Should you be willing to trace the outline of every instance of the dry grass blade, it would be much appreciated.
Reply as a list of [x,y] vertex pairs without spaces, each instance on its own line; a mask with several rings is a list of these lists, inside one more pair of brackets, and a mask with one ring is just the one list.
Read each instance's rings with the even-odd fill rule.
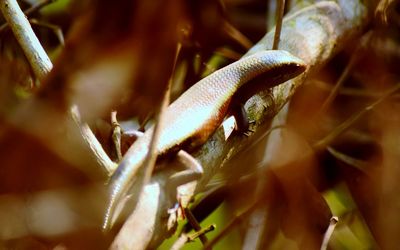
[[230,23],[229,22],[225,20],[223,23],[223,29],[231,38],[237,42],[243,47],[246,49],[250,49],[252,47],[253,43],[244,35]]
[[338,151],[332,147],[328,146],[327,149],[327,151],[331,153],[333,156],[347,164],[357,169],[366,174],[368,174],[368,172],[366,170],[367,162],[360,160],[357,159],[345,154]]
[[373,34],[372,32],[369,32],[362,38],[360,43],[357,46],[348,63],[343,71],[340,76],[337,82],[323,104],[322,105],[320,110],[318,111],[317,116],[324,114],[331,104],[337,95],[340,89],[351,72],[351,71],[355,65],[358,61],[360,56],[361,56],[361,49],[365,47]]
[[157,161],[156,149],[158,142],[160,133],[163,126],[164,118],[164,114],[170,102],[170,98],[172,83],[173,72],[174,73],[178,58],[181,49],[181,45],[182,44],[178,43],[176,49],[174,61],[173,63],[171,76],[166,87],[162,101],[160,107],[159,112],[152,136],[148,153],[144,163],[144,169],[145,169],[143,186],[149,183],[151,176],[154,170],[156,159]]
[[400,84],[396,84],[395,86],[390,89],[385,93],[377,100],[349,118],[341,124],[338,126],[330,133],[322,139],[316,143],[315,143],[313,147],[317,150],[320,150],[326,147],[332,143],[336,138],[348,129],[357,121],[364,115],[373,109],[382,102],[397,92],[400,88]]
[[[375,91],[366,90],[357,88],[347,87],[343,87],[338,90],[338,94],[340,95],[349,96],[357,98],[359,97],[366,98],[373,98],[375,99],[380,97],[383,93]],[[329,83],[328,85],[325,81],[315,80],[314,79],[309,81],[318,88],[321,88],[322,90],[331,92],[333,89]],[[395,95],[395,99],[396,98],[400,97],[399,95]]]

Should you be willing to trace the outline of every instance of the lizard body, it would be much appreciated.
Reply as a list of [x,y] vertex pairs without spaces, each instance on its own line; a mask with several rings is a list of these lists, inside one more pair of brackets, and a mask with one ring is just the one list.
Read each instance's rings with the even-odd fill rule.
[[[226,115],[231,99],[242,85],[257,76],[266,74],[267,87],[272,87],[288,80],[298,75],[304,71],[306,66],[302,60],[285,51],[276,50],[258,52],[252,55],[243,58],[215,72],[201,80],[185,92],[165,110],[164,119],[156,148],[156,155],[163,155],[183,149],[188,149],[202,145],[215,130],[219,127]],[[110,197],[103,226],[105,230],[114,220],[114,214],[117,206],[139,178],[138,174],[146,158],[154,129],[154,125],[129,148],[116,171],[110,178],[109,187]]]

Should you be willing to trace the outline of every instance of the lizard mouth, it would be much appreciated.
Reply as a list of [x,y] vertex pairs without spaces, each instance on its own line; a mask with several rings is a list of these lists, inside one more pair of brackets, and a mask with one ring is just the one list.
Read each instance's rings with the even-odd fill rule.
[[308,67],[304,64],[297,63],[293,62],[294,63],[291,63],[280,65],[273,69],[267,71],[255,77],[252,81],[257,82],[263,82],[263,87],[266,88],[270,88],[276,86],[289,80],[299,75],[304,72],[307,68]]

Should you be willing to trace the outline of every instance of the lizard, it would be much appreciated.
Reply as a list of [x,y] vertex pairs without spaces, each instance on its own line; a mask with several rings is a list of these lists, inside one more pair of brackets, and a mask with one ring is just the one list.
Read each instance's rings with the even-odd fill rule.
[[[220,125],[223,121],[228,111],[229,105],[232,99],[241,87],[254,78],[265,77],[265,88],[273,87],[290,79],[304,72],[307,67],[305,63],[300,59],[286,51],[280,50],[266,50],[249,55],[218,70],[193,85],[171,104],[165,110],[163,123],[159,135],[158,142],[155,146],[155,152],[158,157],[196,148],[204,143]],[[118,167],[109,179],[109,198],[104,219],[103,230],[109,229],[117,218],[116,210],[129,191],[134,189],[135,184],[140,183],[140,176],[139,171],[143,171],[142,167],[146,158],[154,129],[154,125],[135,141],[125,154]],[[203,169],[191,171],[186,170],[187,175],[191,173],[198,178]]]

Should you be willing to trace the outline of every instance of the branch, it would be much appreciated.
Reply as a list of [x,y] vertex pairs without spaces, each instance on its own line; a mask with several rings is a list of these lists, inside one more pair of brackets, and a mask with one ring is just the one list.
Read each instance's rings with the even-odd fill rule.
[[110,174],[114,172],[118,165],[111,160],[95,136],[87,123],[82,122],[80,116],[78,108],[75,104],[70,110],[70,114],[74,122],[77,126],[82,137],[87,146],[88,146],[98,165],[102,167],[106,173]]
[[[37,3],[24,11],[24,15],[28,17],[29,16],[39,10],[43,7],[56,0],[42,0],[42,1]],[[4,31],[9,27],[7,22],[0,26],[0,32],[2,32]]]
[[11,28],[17,40],[24,52],[26,57],[27,58],[36,77],[40,80],[44,78],[51,70],[53,66],[50,60],[35,34],[34,33],[26,17],[20,8],[16,0],[4,0],[0,2],[0,7],[4,17]]

